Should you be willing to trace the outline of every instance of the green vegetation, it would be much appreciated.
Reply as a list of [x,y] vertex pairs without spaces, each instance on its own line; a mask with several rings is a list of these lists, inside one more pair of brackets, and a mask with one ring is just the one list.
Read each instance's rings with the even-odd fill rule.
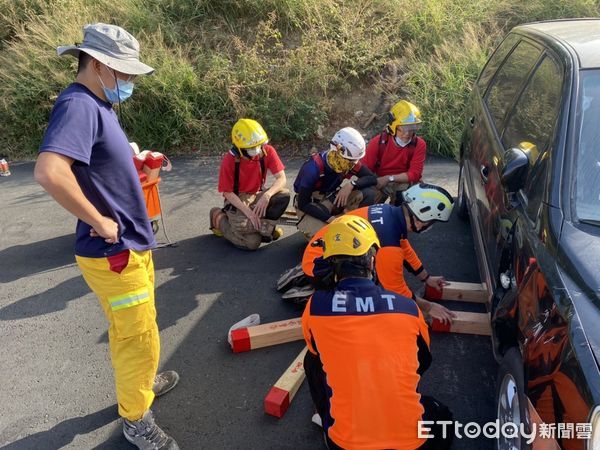
[[373,97],[383,97],[380,113],[401,97],[420,105],[425,121],[423,132],[431,150],[443,155],[455,155],[464,120],[464,112],[470,86],[496,43],[505,32],[518,23],[552,18],[598,16],[600,7],[595,0],[449,0],[161,0],[0,0],[0,152],[14,158],[32,156],[38,147],[55,97],[72,79],[77,68],[75,58],[57,58],[55,47],[81,41],[82,24],[100,21],[122,25],[140,40],[143,60],[157,69],[155,75],[138,80],[134,97],[122,109],[123,122],[130,137],[146,147],[182,152],[218,153],[228,146],[230,128],[237,117],[248,116],[261,121],[274,142],[295,146],[312,141],[318,128],[343,119],[334,108],[335,98],[346,98],[370,85]]

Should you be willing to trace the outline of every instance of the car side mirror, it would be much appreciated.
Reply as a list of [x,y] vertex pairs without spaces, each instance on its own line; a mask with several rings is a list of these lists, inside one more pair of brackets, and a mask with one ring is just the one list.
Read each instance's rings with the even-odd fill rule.
[[509,148],[504,154],[504,167],[501,174],[501,182],[504,189],[507,193],[516,193],[525,186],[529,168],[529,160],[524,151],[518,148]]

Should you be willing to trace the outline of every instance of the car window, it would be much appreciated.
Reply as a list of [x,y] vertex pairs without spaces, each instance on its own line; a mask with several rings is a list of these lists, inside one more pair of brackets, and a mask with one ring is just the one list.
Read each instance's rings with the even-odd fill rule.
[[484,92],[493,76],[508,54],[512,49],[520,37],[516,34],[509,34],[501,43],[490,58],[482,71],[477,83],[480,90]]
[[530,142],[536,145],[540,156],[548,147],[553,134],[560,106],[561,91],[563,80],[563,75],[559,65],[550,56],[545,56],[530,79],[509,118],[502,138],[502,142],[505,149],[518,146],[522,142]]
[[515,96],[519,92],[531,69],[539,58],[541,51],[531,44],[525,41],[520,41],[516,47],[508,57],[496,74],[488,90],[486,97],[486,103],[497,131],[501,135],[504,118],[508,108],[512,106]]
[[581,86],[577,111],[580,118],[580,127],[578,143],[576,147],[575,192],[575,205],[577,218],[581,221],[600,226],[600,126],[598,120],[600,116],[600,70],[595,70],[581,71]]
[[561,104],[561,96],[563,80],[563,72],[558,64],[547,54],[533,73],[509,117],[502,140],[505,149],[513,147],[530,148],[528,155],[531,164],[528,178],[524,191],[528,201],[526,210],[531,219],[535,220],[541,203],[546,185],[549,163],[548,149],[550,148]]

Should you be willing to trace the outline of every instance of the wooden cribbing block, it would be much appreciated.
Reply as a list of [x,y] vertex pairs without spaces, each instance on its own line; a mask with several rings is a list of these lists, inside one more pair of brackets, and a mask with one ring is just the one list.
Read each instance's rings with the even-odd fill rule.
[[297,212],[294,210],[286,210],[280,217],[278,220],[278,224],[285,225],[294,226],[297,224],[298,220]]
[[284,215],[283,215],[277,220],[278,224],[288,226],[296,226],[298,221],[297,217],[292,217]]
[[232,348],[233,352],[238,353],[247,351],[263,347],[299,340],[303,338],[301,323],[301,318],[296,318],[237,329],[231,331]]
[[426,285],[425,294],[425,298],[429,300],[447,300],[468,302],[475,303],[487,303],[487,297],[488,295],[486,287],[484,283],[474,283],[450,282],[448,285],[444,286],[441,291]]
[[487,336],[491,336],[490,317],[488,313],[478,313],[454,311],[457,316],[450,325],[435,319],[432,321],[431,328],[433,331],[457,333],[482,335]]
[[305,378],[305,373],[303,365],[305,355],[307,351],[307,347],[305,347],[269,391],[264,400],[264,408],[266,413],[274,416],[280,418],[285,414],[289,406],[295,395]]

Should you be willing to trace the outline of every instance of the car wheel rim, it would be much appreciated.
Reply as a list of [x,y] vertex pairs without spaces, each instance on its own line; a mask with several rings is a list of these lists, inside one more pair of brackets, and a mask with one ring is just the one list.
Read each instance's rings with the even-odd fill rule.
[[[519,398],[517,384],[513,376],[507,373],[502,381],[498,399],[498,416],[500,429],[500,433],[498,441],[498,450],[520,450],[521,446],[521,441],[520,437],[505,437],[501,431],[504,424],[511,423],[515,424],[520,429],[521,422]],[[513,435],[516,433],[509,433]]]

